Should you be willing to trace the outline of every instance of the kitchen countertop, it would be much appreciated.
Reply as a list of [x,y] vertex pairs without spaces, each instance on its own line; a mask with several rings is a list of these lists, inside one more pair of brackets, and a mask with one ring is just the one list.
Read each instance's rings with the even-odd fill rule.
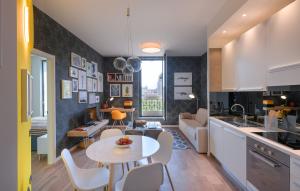
[[226,125],[226,127],[230,128],[245,135],[263,143],[268,145],[269,146],[279,150],[280,151],[289,155],[292,157],[300,160],[300,150],[294,150],[288,147],[276,142],[270,140],[266,138],[260,136],[253,133],[251,132],[287,132],[283,130],[278,128],[275,128],[269,129],[254,127],[237,127],[218,118],[220,117],[209,117],[209,119],[218,123]]

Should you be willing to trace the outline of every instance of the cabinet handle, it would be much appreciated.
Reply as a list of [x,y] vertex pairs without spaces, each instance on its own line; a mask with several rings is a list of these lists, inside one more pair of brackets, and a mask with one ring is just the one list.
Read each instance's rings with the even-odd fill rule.
[[225,131],[231,134],[240,138],[241,139],[245,139],[245,136],[239,134],[227,128],[224,128]]

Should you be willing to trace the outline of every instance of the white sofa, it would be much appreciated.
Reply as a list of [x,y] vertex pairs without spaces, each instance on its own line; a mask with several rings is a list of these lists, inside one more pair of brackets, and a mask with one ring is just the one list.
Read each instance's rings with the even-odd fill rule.
[[207,113],[207,109],[200,108],[197,112],[197,114],[181,113],[179,116],[179,127],[180,129],[193,145],[198,153],[207,153],[208,145],[208,138],[207,117],[208,119]]

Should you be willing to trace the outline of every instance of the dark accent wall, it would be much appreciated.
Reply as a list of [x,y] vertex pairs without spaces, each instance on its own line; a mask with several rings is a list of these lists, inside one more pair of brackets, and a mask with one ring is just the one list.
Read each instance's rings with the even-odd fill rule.
[[[199,96],[199,107],[207,107],[207,64],[206,53],[202,56],[196,57],[167,57],[166,64],[166,87],[167,99],[166,118],[165,120],[159,119],[154,119],[146,118],[152,120],[156,120],[161,121],[162,124],[174,125],[178,124],[178,116],[180,112],[187,112],[196,113],[196,100],[188,100],[184,101],[180,100],[174,100],[174,72],[193,72],[193,92]],[[134,73],[134,78],[133,87],[134,91],[133,94],[134,106],[137,110],[134,115],[136,120],[140,116],[139,109],[140,102],[139,98],[140,94],[140,73]],[[110,57],[104,57],[104,70],[105,80],[104,85],[105,99],[109,98],[109,84],[106,80],[106,72],[117,72],[112,65],[114,58]],[[124,98],[116,98],[112,103],[113,106],[122,106]]]
[[[55,21],[37,8],[34,6],[34,48],[50,54],[54,55],[56,60],[56,64],[55,68],[56,76],[56,126],[57,155],[60,155],[61,150],[66,147],[70,148],[80,140],[76,139],[71,139],[66,136],[68,130],[75,128],[79,125],[83,124],[84,112],[87,108],[96,106],[95,105],[85,104],[78,104],[78,93],[73,93],[73,98],[61,100],[61,80],[72,80],[69,76],[70,59],[71,51],[85,58],[89,61],[94,61],[99,64],[98,70],[103,73],[103,57],[98,53],[78,38]],[[102,92],[99,96],[103,97]]]

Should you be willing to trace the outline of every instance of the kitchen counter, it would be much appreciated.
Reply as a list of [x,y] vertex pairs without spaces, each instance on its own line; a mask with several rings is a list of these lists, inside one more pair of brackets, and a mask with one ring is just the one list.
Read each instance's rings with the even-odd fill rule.
[[300,160],[300,150],[294,150],[288,147],[265,138],[260,136],[253,133],[251,132],[285,132],[284,130],[277,128],[268,129],[256,127],[238,127],[226,122],[222,120],[218,117],[209,117],[210,120],[217,122],[217,123],[226,125],[226,127],[231,128],[231,129],[241,133],[248,137],[250,137],[263,143],[268,145],[269,146],[279,150],[295,158]]

